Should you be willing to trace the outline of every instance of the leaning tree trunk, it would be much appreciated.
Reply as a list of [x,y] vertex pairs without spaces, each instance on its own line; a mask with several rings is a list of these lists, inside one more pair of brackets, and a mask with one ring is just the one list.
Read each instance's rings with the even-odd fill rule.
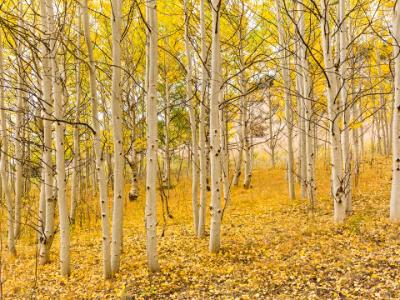
[[157,223],[156,206],[157,161],[158,140],[157,125],[157,81],[158,73],[157,66],[158,56],[157,52],[158,40],[158,30],[156,4],[156,0],[149,0],[147,3],[147,24],[148,22],[147,38],[149,42],[147,51],[148,67],[147,73],[148,79],[147,95],[146,99],[147,107],[147,140],[146,163],[147,168],[146,183],[146,196],[145,219],[147,242],[146,241],[148,267],[151,272],[156,272],[161,269],[158,262],[157,241],[157,234],[156,227]]
[[399,44],[400,40],[400,1],[397,1],[394,10],[393,22],[394,36],[395,41],[394,46],[395,74],[394,83],[394,101],[393,114],[392,135],[393,139],[392,144],[393,157],[392,176],[392,183],[390,207],[390,220],[394,222],[400,221],[400,113],[398,107],[400,107],[400,48]]
[[285,104],[285,112],[287,132],[287,147],[288,155],[287,164],[288,186],[290,200],[295,198],[294,179],[293,135],[293,129],[292,114],[291,112],[292,106],[290,90],[291,90],[290,83],[289,57],[288,46],[288,42],[282,22],[281,9],[281,1],[276,0],[277,8],[278,25],[279,41],[283,48],[281,63],[282,75],[284,92]]
[[92,43],[90,37],[90,33],[88,9],[88,0],[85,0],[83,5],[84,35],[88,51],[89,67],[90,95],[92,107],[92,120],[94,132],[93,143],[94,146],[96,167],[98,174],[98,182],[99,188],[102,231],[103,264],[103,275],[106,279],[111,277],[111,266],[110,243],[110,237],[108,204],[107,183],[107,176],[106,176],[104,160],[102,153],[100,135],[101,133],[98,112],[98,107],[99,105],[97,97],[96,76],[96,68],[94,59]]
[[1,175],[2,187],[6,202],[7,213],[8,227],[8,250],[12,255],[16,255],[16,251],[14,235],[14,220],[12,198],[7,169],[8,159],[9,155],[8,150],[8,137],[6,119],[6,112],[4,100],[5,95],[4,94],[5,79],[3,63],[3,47],[1,33],[0,36],[0,102],[1,110],[0,108],[1,128],[1,146],[2,150],[1,152],[0,173]]
[[188,1],[186,0],[184,1],[185,21],[185,46],[187,62],[186,87],[186,102],[189,107],[189,111],[191,132],[192,141],[191,150],[192,157],[191,161],[192,165],[192,207],[194,226],[194,232],[196,236],[198,233],[198,220],[199,216],[198,203],[198,187],[199,183],[198,152],[197,129],[196,107],[198,105],[192,88],[193,82],[192,78],[193,68],[191,49],[191,44],[189,38],[189,31],[190,21],[188,7]]
[[206,43],[205,20],[205,0],[201,0],[200,5],[200,17],[201,39],[201,51],[202,69],[201,73],[202,78],[201,83],[201,94],[199,132],[200,156],[200,187],[199,210],[198,237],[204,237],[205,233],[206,202],[207,190],[207,163],[206,134],[206,114],[207,96],[207,92],[208,74],[206,66],[207,62],[207,47]]
[[212,18],[212,34],[211,57],[211,86],[210,109],[210,157],[211,179],[211,201],[210,210],[211,216],[210,235],[209,250],[212,252],[218,252],[220,248],[221,214],[222,214],[221,207],[221,160],[220,156],[221,148],[219,131],[220,131],[219,113],[220,95],[222,87],[220,36],[220,13],[222,2],[222,0],[211,0]]

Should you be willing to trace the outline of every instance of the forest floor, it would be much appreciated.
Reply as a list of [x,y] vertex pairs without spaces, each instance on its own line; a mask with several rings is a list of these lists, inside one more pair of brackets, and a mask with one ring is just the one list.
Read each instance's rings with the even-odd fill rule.
[[[391,165],[389,159],[378,159],[372,163],[365,162],[362,166],[359,186],[354,192],[354,214],[341,226],[332,225],[332,205],[329,195],[329,174],[325,166],[318,169],[318,207],[313,215],[308,210],[308,203],[301,200],[289,201],[283,169],[268,170],[259,166],[254,172],[252,189],[232,188],[232,202],[224,217],[222,231],[222,248],[220,254],[209,254],[208,249],[208,239],[194,238],[191,219],[190,181],[180,182],[176,188],[170,191],[170,207],[173,219],[169,218],[164,237],[159,237],[159,255],[162,271],[157,274],[149,274],[146,267],[144,226],[143,221],[144,199],[126,205],[124,227],[124,252],[122,257],[121,272],[112,280],[104,281],[102,277],[100,227],[93,214],[90,222],[75,225],[72,231],[72,275],[67,280],[59,275],[57,256],[59,240],[55,240],[51,256],[55,262],[45,266],[36,266],[36,250],[34,234],[26,234],[18,243],[18,255],[15,259],[7,256],[3,238],[2,260],[3,264],[3,290],[7,299],[143,299],[207,299],[211,298],[264,299],[343,299],[400,298],[400,226],[388,222]],[[160,229],[163,220],[160,216]]]

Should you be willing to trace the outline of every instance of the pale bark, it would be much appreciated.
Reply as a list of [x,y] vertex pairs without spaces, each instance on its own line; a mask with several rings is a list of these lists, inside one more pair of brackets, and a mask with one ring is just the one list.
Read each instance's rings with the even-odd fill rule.
[[210,109],[210,157],[211,179],[211,201],[210,210],[211,216],[210,237],[209,250],[212,252],[218,252],[220,249],[221,213],[221,197],[220,193],[221,187],[221,160],[220,156],[221,148],[220,140],[219,105],[222,86],[220,36],[220,13],[222,2],[222,0],[211,0],[212,20],[212,34],[211,57],[211,86]]
[[1,32],[0,34],[0,102],[1,110],[0,108],[1,128],[1,156],[0,169],[2,185],[3,192],[5,197],[7,213],[8,229],[8,237],[7,241],[8,249],[11,255],[16,255],[15,241],[14,234],[14,219],[12,199],[12,194],[11,189],[9,183],[9,178],[7,170],[8,158],[9,154],[8,149],[9,138],[8,138],[5,103],[4,99],[5,97],[4,92],[5,81],[5,77],[3,63],[3,46]]
[[170,137],[169,132],[171,107],[170,102],[170,87],[166,72],[165,77],[165,108],[164,117],[165,121],[164,128],[164,152],[163,171],[163,175],[162,179],[163,183],[163,187],[170,190],[170,169],[171,165],[170,156]]
[[101,149],[100,133],[100,125],[98,113],[98,107],[99,105],[97,97],[96,76],[96,68],[94,59],[92,42],[90,38],[90,33],[88,9],[88,0],[85,0],[82,8],[84,24],[84,34],[88,52],[89,66],[90,95],[92,107],[92,120],[94,132],[93,143],[95,154],[96,167],[98,174],[98,182],[99,188],[102,231],[103,275],[106,279],[111,277],[111,266],[110,243],[110,231],[108,218],[109,218],[108,206],[107,183],[104,160]]
[[191,158],[192,168],[192,207],[194,230],[195,235],[199,234],[198,233],[198,228],[199,210],[198,201],[199,179],[199,157],[198,150],[197,127],[196,108],[198,104],[192,88],[193,82],[193,66],[191,50],[191,45],[189,37],[189,31],[190,21],[188,7],[188,1],[186,0],[184,1],[185,21],[185,38],[184,36],[185,43],[185,47],[187,62],[186,87],[186,102],[189,107],[189,112],[191,132]]
[[311,209],[314,209],[315,205],[316,197],[315,195],[316,187],[314,175],[315,171],[315,146],[313,142],[315,134],[314,131],[315,126],[313,123],[313,107],[311,89],[311,82],[307,49],[305,43],[305,19],[304,12],[305,8],[302,0],[297,1],[297,6],[299,13],[299,36],[302,40],[299,46],[300,57],[301,73],[302,71],[303,89],[302,105],[304,108],[303,114],[304,120],[304,129],[305,139],[302,145],[305,148],[302,155],[305,155],[306,166],[305,182],[306,180],[307,197],[310,203]]
[[328,102],[328,111],[330,128],[329,129],[331,160],[332,176],[332,193],[334,205],[334,223],[343,223],[346,214],[345,191],[343,184],[344,182],[342,157],[341,140],[339,125],[340,104],[336,96],[338,90],[337,87],[337,77],[333,61],[331,38],[331,34],[329,26],[329,17],[327,0],[321,0],[322,12],[321,21],[321,34],[323,54],[324,64],[325,66],[324,73],[327,82],[326,87]]
[[53,100],[51,95],[52,91],[52,74],[50,58],[51,57],[49,41],[49,30],[47,6],[46,0],[40,0],[41,20],[41,27],[42,37],[45,44],[41,45],[41,49],[43,76],[43,108],[42,113],[44,130],[43,163],[45,170],[45,187],[46,209],[46,216],[44,237],[41,241],[39,259],[39,264],[45,264],[49,262],[50,256],[50,249],[54,236],[54,217],[55,207],[54,180],[52,154],[52,118],[53,110],[52,106]]
[[129,193],[129,200],[132,201],[136,201],[139,195],[138,182],[138,159],[136,151],[135,143],[137,131],[136,124],[136,111],[138,108],[138,102],[135,101],[131,107],[131,115],[132,113],[131,120],[132,124],[131,133],[131,140],[130,165],[132,175],[131,180],[131,185]]
[[[80,151],[80,147],[79,126],[75,124],[73,135],[73,163],[71,185],[70,213],[70,217],[71,225],[75,223],[76,208],[79,196],[79,171]],[[79,6],[78,11],[78,16],[77,52],[76,54],[78,58],[76,60],[76,89],[75,110],[76,108],[75,122],[78,123],[80,119],[80,113],[81,91],[81,65],[80,61],[79,54],[81,50],[81,10]]]
[[146,244],[147,250],[147,261],[150,272],[156,272],[161,269],[158,262],[157,241],[157,232],[156,228],[157,224],[156,205],[157,160],[158,141],[157,126],[157,86],[158,70],[157,66],[158,56],[157,50],[158,42],[158,26],[157,19],[156,0],[147,0],[146,5],[146,14],[148,26],[147,31],[148,47],[147,52],[148,68],[147,72],[148,80],[148,85],[146,101],[147,107],[147,140],[146,163],[147,168],[146,181],[146,199],[145,216],[146,234],[147,240]]
[[351,183],[351,170],[350,141],[349,122],[350,116],[348,100],[348,88],[347,79],[348,75],[347,48],[347,42],[348,32],[346,16],[346,9],[347,7],[346,0],[339,0],[339,20],[340,24],[339,33],[340,47],[339,51],[340,59],[340,65],[339,70],[341,82],[340,94],[343,113],[343,124],[342,149],[344,168],[344,181],[345,197],[346,213],[350,214],[352,210]]
[[274,113],[274,109],[272,99],[271,88],[267,86],[267,96],[268,112],[269,114],[268,119],[269,125],[269,147],[271,159],[271,167],[274,168],[276,164],[275,159],[276,138],[275,137],[273,128],[274,124],[273,119]]
[[111,17],[112,27],[112,115],[114,154],[114,182],[113,186],[114,198],[113,207],[112,230],[111,257],[111,265],[112,273],[114,274],[119,272],[120,264],[120,258],[122,250],[123,207],[123,194],[124,182],[123,178],[124,160],[124,156],[122,134],[122,104],[120,82],[121,84],[121,27],[122,13],[121,0],[112,0],[112,13]]
[[202,75],[201,84],[201,95],[199,129],[200,159],[200,186],[199,209],[199,213],[198,236],[203,237],[205,233],[206,202],[207,190],[207,160],[206,156],[207,152],[206,145],[206,113],[207,93],[208,73],[206,68],[207,58],[206,31],[205,33],[205,0],[201,0],[200,5],[200,19],[201,41],[201,58],[202,62],[201,77]]
[[[14,234],[16,239],[18,239],[20,235],[21,223],[21,210],[23,191],[23,184],[24,178],[23,171],[24,149],[24,141],[23,126],[24,112],[25,108],[23,96],[23,69],[22,62],[23,46],[20,40],[18,38],[17,43],[17,53],[18,57],[17,59],[18,68],[19,72],[17,82],[18,87],[17,92],[17,108],[15,130],[16,134],[15,151],[15,219]],[[23,29],[23,18],[22,14],[23,10],[22,4],[22,0],[18,0],[18,10],[19,14],[18,21],[18,26]]]
[[[230,200],[230,194],[229,171],[229,150],[228,152],[229,139],[227,112],[224,104],[220,109],[219,115],[220,121],[220,130],[221,152],[221,171],[223,191],[224,207],[224,211],[228,207]],[[223,103],[223,93],[221,93],[220,103]]]
[[54,103],[55,130],[56,144],[55,142],[56,154],[56,160],[57,200],[59,209],[60,237],[60,267],[61,275],[66,276],[70,275],[70,249],[69,226],[68,212],[66,196],[66,182],[64,148],[64,124],[58,120],[64,120],[63,110],[63,106],[61,86],[61,75],[59,71],[57,60],[57,48],[58,50],[57,39],[58,35],[56,29],[55,22],[54,5],[53,0],[47,0],[47,7],[49,31],[50,32],[51,66]]
[[379,49],[380,48],[376,48],[376,53],[378,69],[378,76],[380,80],[381,81],[379,85],[380,93],[379,97],[380,101],[380,119],[382,124],[381,128],[382,132],[384,152],[385,155],[389,155],[390,149],[389,151],[390,146],[389,137],[389,125],[387,113],[387,105],[384,93],[385,85],[384,76],[382,70],[382,64],[381,55]]
[[392,164],[392,182],[390,206],[390,220],[394,222],[400,221],[400,48],[399,44],[400,40],[400,1],[397,1],[395,5],[393,19],[394,48],[394,52],[393,54],[395,67],[394,84],[394,99],[392,133],[393,140],[392,143],[393,166]]
[[[305,106],[306,96],[304,92],[304,76],[301,63],[304,58],[302,54],[302,46],[299,41],[296,41],[296,50],[297,54],[295,58],[296,60],[296,85],[297,91],[296,96],[297,100],[298,122],[297,120],[298,128],[298,166],[297,175],[299,179],[300,187],[301,191],[300,193],[302,199],[306,199],[307,195],[307,167],[306,144],[305,115],[306,111]],[[299,23],[301,22],[299,19]]]
[[[241,98],[240,112],[241,116],[241,146],[243,150],[244,154],[244,178],[243,185],[245,189],[249,189],[251,185],[252,170],[251,166],[252,162],[251,147],[252,147],[251,142],[250,122],[249,105],[247,101],[247,91],[245,73],[244,75],[245,70],[243,52],[242,46],[240,46],[239,54],[240,52],[241,72],[240,74],[241,90],[242,95]],[[241,39],[240,37],[240,44],[242,44]]]
[[293,123],[291,110],[292,108],[292,104],[290,92],[291,89],[289,63],[289,53],[287,48],[288,42],[284,27],[283,28],[281,9],[281,0],[276,0],[278,25],[279,41],[280,44],[283,48],[281,62],[281,69],[283,82],[285,105],[285,112],[287,135],[287,150],[288,154],[287,159],[287,168],[288,188],[290,200],[295,198],[294,177],[293,137]]

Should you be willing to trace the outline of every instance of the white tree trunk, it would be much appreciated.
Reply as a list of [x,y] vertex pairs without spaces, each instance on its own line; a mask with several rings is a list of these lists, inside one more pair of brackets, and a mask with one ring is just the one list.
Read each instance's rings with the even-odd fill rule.
[[170,86],[168,82],[167,73],[166,71],[165,78],[165,109],[164,116],[165,120],[164,129],[164,134],[165,142],[164,140],[165,147],[164,151],[163,172],[163,187],[167,189],[170,189],[170,166],[171,162],[170,157],[170,138],[169,133],[171,105],[170,104]]
[[112,25],[112,108],[113,139],[114,147],[114,200],[113,207],[112,230],[111,259],[111,265],[112,273],[114,274],[119,272],[120,264],[120,257],[122,250],[123,207],[123,199],[124,179],[123,181],[124,158],[122,134],[122,105],[120,84],[121,82],[121,51],[120,47],[121,37],[121,17],[122,13],[121,0],[112,0],[112,13],[111,17]]
[[186,87],[186,102],[189,107],[189,111],[191,131],[192,143],[191,147],[192,177],[192,209],[194,225],[194,231],[196,236],[198,233],[199,206],[198,203],[199,175],[199,169],[198,165],[199,161],[198,147],[197,132],[197,127],[196,108],[198,104],[192,88],[193,82],[192,78],[193,68],[191,49],[191,45],[189,37],[190,16],[190,12],[188,10],[188,0],[184,0],[185,26],[185,47],[187,62]]
[[147,140],[146,163],[147,167],[146,184],[146,196],[145,219],[147,242],[146,241],[148,266],[151,272],[156,272],[161,269],[158,262],[157,241],[157,232],[156,228],[157,224],[156,205],[157,161],[158,140],[157,127],[157,87],[158,69],[157,65],[158,57],[157,49],[158,45],[158,28],[157,19],[156,0],[147,0],[146,13],[148,28],[147,32],[148,46],[147,52],[148,68],[147,72],[148,80],[148,85],[146,101],[147,107]]
[[[306,59],[303,54],[303,46],[301,41],[296,41],[296,50],[297,54],[296,59],[296,83],[297,93],[298,127],[299,131],[298,136],[298,149],[299,153],[298,158],[298,168],[297,172],[299,179],[301,191],[301,198],[306,200],[307,194],[307,166],[306,143],[306,121],[305,123],[306,114],[305,101],[307,101],[305,93],[304,82],[305,81],[304,76],[305,75],[303,71],[302,60]],[[300,11],[300,18],[304,17],[303,16],[301,11],[303,8],[298,4]],[[299,27],[301,27],[301,20],[299,20]]]
[[221,150],[220,137],[219,132],[220,128],[219,115],[219,105],[222,86],[220,36],[220,13],[222,2],[222,0],[211,0],[212,20],[212,34],[211,57],[211,86],[210,109],[210,142],[211,192],[211,201],[210,210],[211,216],[210,237],[209,250],[212,252],[218,252],[220,248],[221,214],[221,197],[220,193],[221,189],[221,160],[220,156]]
[[397,1],[394,10],[393,22],[394,46],[395,73],[394,84],[394,99],[392,133],[393,140],[392,145],[393,164],[392,169],[392,184],[390,206],[390,220],[394,222],[400,221],[400,110],[400,45],[399,47],[400,40],[400,1]]
[[58,35],[56,30],[53,0],[47,0],[47,10],[49,23],[49,31],[51,35],[50,39],[52,79],[54,100],[54,104],[55,130],[56,141],[55,145],[56,151],[56,161],[57,199],[59,210],[60,236],[60,267],[61,275],[66,276],[70,275],[70,250],[69,227],[68,210],[66,196],[66,184],[64,148],[64,125],[61,121],[64,119],[63,110],[63,106],[61,86],[61,74],[60,74],[56,58],[57,58],[57,48],[58,50],[57,39]]
[[325,67],[325,74],[327,83],[328,111],[330,127],[329,132],[331,147],[332,186],[332,193],[334,205],[334,223],[343,223],[346,214],[345,191],[343,183],[344,183],[341,142],[341,139],[339,127],[340,104],[336,96],[338,90],[337,87],[337,78],[333,62],[332,48],[330,42],[331,38],[329,24],[329,16],[327,0],[321,0],[322,11],[321,22],[321,32],[323,55]]
[[94,59],[92,43],[90,37],[90,33],[88,9],[88,0],[84,0],[83,7],[82,5],[84,25],[84,34],[88,52],[89,66],[90,93],[92,108],[92,120],[94,131],[93,143],[96,157],[95,156],[96,167],[98,175],[98,180],[100,199],[101,220],[102,228],[103,267],[103,274],[106,279],[111,277],[111,266],[110,243],[109,214],[108,209],[107,179],[105,169],[104,159],[102,154],[100,136],[101,132],[98,111],[97,87],[96,86],[96,68]]
[[[221,171],[223,191],[224,209],[226,209],[229,204],[230,200],[230,193],[229,172],[229,153],[228,149],[229,141],[228,142],[229,136],[228,129],[227,112],[225,106],[226,105],[222,105],[220,109],[220,130],[221,152]],[[223,93],[221,93],[220,103],[223,103],[224,99],[223,98]]]
[[[23,47],[21,41],[17,39],[18,66],[19,72],[17,82],[18,80],[17,99],[17,107],[18,111],[16,115],[16,123],[15,129],[16,133],[15,154],[15,219],[14,234],[16,239],[18,239],[20,235],[21,221],[21,210],[23,190],[23,174],[24,144],[23,123],[25,106],[23,96],[23,84],[22,79],[23,69],[22,63]],[[19,15],[18,22],[18,26],[23,29],[23,24],[22,22],[23,18],[22,14],[23,10],[22,4],[22,0],[18,0],[18,11]]]
[[4,96],[5,77],[3,63],[3,47],[1,33],[0,35],[0,102],[1,110],[0,108],[1,128],[1,149],[2,147],[1,155],[0,170],[2,183],[2,187],[5,198],[6,203],[8,226],[8,237],[7,241],[8,249],[11,255],[16,255],[15,241],[14,236],[14,217],[13,210],[12,197],[7,170],[9,152],[8,154],[8,135],[6,117],[7,119],[4,99],[5,95]]
[[206,134],[206,116],[207,94],[208,74],[206,66],[207,60],[207,47],[206,43],[205,20],[205,0],[201,0],[200,5],[201,50],[202,69],[201,74],[202,78],[201,85],[201,94],[199,132],[200,156],[200,188],[199,209],[198,237],[204,237],[205,231],[206,204],[207,188],[207,163]]
[[348,101],[348,88],[347,81],[348,73],[347,40],[348,34],[346,10],[347,7],[346,0],[339,0],[339,18],[340,26],[339,30],[340,50],[339,48],[340,56],[340,67],[339,69],[341,81],[340,95],[341,99],[341,103],[343,106],[343,130],[342,151],[344,167],[344,185],[345,193],[346,213],[350,214],[352,210],[351,187],[351,171],[350,140],[349,123],[350,115]]
[[[75,223],[76,208],[79,196],[79,171],[80,151],[80,147],[79,126],[75,124],[73,135],[73,163],[71,185],[70,213],[70,217],[71,225]],[[76,94],[75,105],[76,109],[75,122],[78,123],[80,119],[80,113],[81,91],[81,66],[80,62],[81,40],[81,11],[80,7],[78,7],[77,42],[77,49],[76,56],[77,54],[76,65]]]
[[285,112],[287,132],[287,149],[288,153],[287,162],[288,186],[289,195],[290,199],[295,199],[294,176],[293,137],[293,123],[291,109],[292,109],[291,94],[290,92],[291,88],[290,78],[289,61],[288,42],[283,25],[282,21],[281,6],[281,1],[276,0],[279,40],[280,45],[283,47],[281,63],[282,76],[283,82],[284,93],[285,103]]
[[43,108],[42,113],[44,130],[43,163],[45,170],[45,188],[46,210],[46,219],[45,224],[44,239],[41,239],[39,264],[44,264],[49,263],[50,249],[54,236],[54,216],[55,208],[54,181],[53,171],[52,150],[52,118],[53,110],[52,106],[53,102],[51,94],[52,92],[52,79],[50,59],[49,31],[47,5],[46,0],[40,0],[41,20],[41,27],[42,37],[45,44],[41,45],[42,64],[43,72]]

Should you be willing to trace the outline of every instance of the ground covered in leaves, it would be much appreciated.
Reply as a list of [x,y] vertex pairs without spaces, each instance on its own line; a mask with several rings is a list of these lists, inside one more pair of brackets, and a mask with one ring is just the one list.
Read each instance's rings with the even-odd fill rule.
[[143,197],[134,203],[128,203],[125,208],[124,243],[121,271],[113,280],[106,281],[102,280],[100,226],[93,213],[89,221],[84,213],[85,222],[75,224],[72,233],[72,274],[68,280],[59,276],[57,256],[58,240],[54,244],[52,253],[53,263],[45,266],[37,266],[35,256],[37,252],[33,233],[25,235],[18,243],[18,256],[14,259],[7,256],[3,237],[2,262],[3,291],[7,299],[131,299],[161,299],[165,298],[178,299],[236,298],[241,299],[290,298],[326,299],[361,298],[400,298],[400,226],[388,222],[390,183],[390,161],[385,159],[364,162],[361,169],[362,174],[358,188],[354,192],[354,213],[343,226],[332,225],[332,204],[329,198],[329,174],[326,166],[320,166],[318,173],[318,207],[314,214],[309,212],[307,202],[300,200],[288,201],[283,169],[269,170],[259,164],[253,178],[253,189],[233,188],[231,205],[225,214],[222,231],[222,251],[218,254],[209,254],[208,249],[208,239],[198,239],[193,236],[191,217],[190,183],[186,181],[179,183],[170,193],[170,206],[173,219],[169,218],[164,237],[159,237],[159,254],[162,271],[158,274],[149,274],[146,267],[144,226],[143,221]]

